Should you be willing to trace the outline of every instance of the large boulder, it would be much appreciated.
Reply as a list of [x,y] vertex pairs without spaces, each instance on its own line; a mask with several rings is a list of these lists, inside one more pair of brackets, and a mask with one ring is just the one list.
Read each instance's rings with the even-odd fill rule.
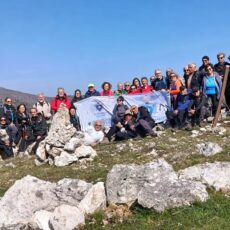
[[137,165],[133,164],[129,165],[114,165],[112,169],[107,176],[106,183],[107,199],[109,203],[113,204],[117,203],[120,204],[124,203],[128,205],[132,205],[138,197],[138,194],[141,190],[146,182],[151,183],[155,183],[156,181],[160,181],[164,178],[168,178],[168,180],[177,181],[177,175],[174,171],[171,165],[170,165],[163,159],[159,159],[152,162],[142,165]]
[[[73,206],[79,209],[84,213],[92,213],[96,210],[103,209],[105,208],[105,191],[103,183],[101,183],[94,185],[81,180],[73,179],[63,179],[56,183],[47,182],[31,176],[26,176],[20,180],[16,181],[14,185],[7,191],[0,201],[0,229],[4,227],[7,229],[14,229],[18,226],[22,227],[29,223],[33,226],[47,226],[47,220],[42,218],[46,212],[53,213],[56,208],[62,205],[68,205]],[[41,213],[38,211],[46,211]],[[85,207],[87,203],[88,207]],[[46,217],[50,220],[50,218]]]
[[230,162],[215,162],[213,163],[208,163],[200,164],[193,166],[187,168],[178,172],[180,178],[188,180],[199,181],[211,188],[213,188],[218,191],[229,192],[230,190]]
[[138,194],[138,203],[144,207],[148,208],[152,208],[159,212],[163,212],[166,209],[178,207],[186,205],[190,205],[196,201],[206,201],[208,198],[208,194],[205,187],[202,183],[189,181],[185,180],[170,181],[166,179],[165,180],[158,182],[150,184],[146,183]]

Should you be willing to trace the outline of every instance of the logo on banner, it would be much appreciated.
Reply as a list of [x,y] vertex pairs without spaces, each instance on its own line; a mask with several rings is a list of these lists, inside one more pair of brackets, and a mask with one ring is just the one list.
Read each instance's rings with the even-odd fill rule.
[[103,107],[101,106],[103,105],[97,104],[96,107],[97,110],[100,111],[101,111]]

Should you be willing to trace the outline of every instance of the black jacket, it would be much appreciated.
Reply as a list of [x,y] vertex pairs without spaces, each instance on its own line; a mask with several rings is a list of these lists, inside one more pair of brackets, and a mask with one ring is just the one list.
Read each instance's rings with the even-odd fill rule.
[[152,118],[148,110],[144,106],[140,106],[138,109],[138,114],[135,114],[134,117],[136,120],[137,121],[141,119],[142,119],[148,122],[153,122],[155,123],[154,119]]
[[191,97],[191,102],[189,108],[190,109],[195,109],[193,110],[198,111],[204,106],[208,106],[207,96],[201,93],[199,97],[195,97],[193,94]]
[[71,116],[70,114],[70,121],[72,125],[73,123],[73,127],[75,127],[77,131],[81,131],[81,128],[79,118],[78,116]]
[[218,61],[218,63],[214,65],[214,69],[216,73],[217,72],[220,76],[224,76],[225,71],[225,67],[226,65],[230,65],[230,63],[226,62],[220,63]]
[[47,135],[47,131],[48,129],[46,121],[43,117],[42,115],[37,115],[36,117],[32,117],[31,119],[31,123],[29,127],[30,127],[31,134],[29,135],[32,135],[34,137],[41,136],[43,137]]

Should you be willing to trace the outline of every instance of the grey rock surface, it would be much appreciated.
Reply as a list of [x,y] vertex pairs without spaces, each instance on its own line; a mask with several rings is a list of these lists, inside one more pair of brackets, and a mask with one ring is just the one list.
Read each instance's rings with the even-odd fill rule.
[[198,181],[202,182],[202,183],[211,188],[213,188],[218,191],[222,191],[226,192],[230,191],[230,162],[216,162],[212,163],[208,163],[200,164],[193,166],[187,168],[178,172],[180,178],[189,180]]
[[71,230],[75,229],[81,225],[83,225],[85,224],[85,220],[84,213],[78,208],[73,206],[67,205],[61,205],[55,209],[49,220],[49,223],[50,229],[59,230]]
[[15,229],[15,226],[25,226],[29,224],[36,225],[46,225],[47,221],[46,219],[43,223],[41,219],[45,212],[36,213],[41,210],[53,213],[56,208],[62,205],[70,205],[79,208],[84,213],[92,213],[96,210],[105,209],[105,193],[104,184],[100,183],[93,185],[84,181],[75,179],[64,179],[56,183],[47,182],[31,176],[26,176],[20,180],[16,181],[14,185],[7,191],[0,201],[0,230],[4,227],[7,229]]
[[117,165],[113,166],[112,170],[107,175],[106,183],[107,199],[109,203],[124,203],[130,205],[134,203],[137,198],[138,194],[141,190],[146,182],[149,183],[154,183],[159,181],[163,178],[168,178],[169,180],[176,181],[177,179],[177,175],[174,171],[171,165],[169,165],[164,159],[159,159],[143,165]]
[[208,198],[208,194],[205,187],[202,183],[185,180],[170,181],[166,179],[165,180],[155,183],[150,184],[146,183],[141,190],[138,195],[138,203],[146,208],[152,208],[159,212],[163,212],[166,209],[178,207],[192,204],[196,201],[206,201]]
[[206,156],[210,156],[214,155],[223,151],[223,150],[218,144],[210,142],[205,143],[197,144],[196,146],[200,154]]

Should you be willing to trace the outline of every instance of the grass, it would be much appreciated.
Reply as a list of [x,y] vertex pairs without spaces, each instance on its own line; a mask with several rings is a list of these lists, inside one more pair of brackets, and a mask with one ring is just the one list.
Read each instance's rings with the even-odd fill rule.
[[159,230],[170,230],[175,229],[186,230],[190,229],[197,230],[215,230],[219,229],[221,230],[230,228],[230,199],[225,197],[223,194],[212,192],[210,192],[210,198],[207,202],[203,203],[197,203],[193,205],[180,208],[171,209],[164,212],[160,214],[152,210],[141,208],[143,207],[137,206],[133,207],[132,212],[132,216],[126,219],[124,219],[122,223],[114,223],[110,225],[104,226],[102,225],[104,216],[102,212],[95,214],[87,218],[86,224],[83,229],[92,230],[103,229],[107,230],[111,229],[118,230],[150,230],[154,229]]
[[[34,165],[34,157],[27,158],[27,157],[11,159],[0,163],[0,196],[3,196],[6,190],[17,180],[29,174],[45,180],[55,182],[63,178],[75,178],[84,180],[88,182],[106,181],[106,176],[115,164],[131,164],[129,163],[142,164],[151,161],[156,158],[163,157],[172,165],[176,171],[199,163],[219,161],[230,161],[230,124],[225,124],[227,131],[223,136],[206,132],[197,137],[192,137],[189,132],[181,130],[174,134],[169,130],[165,131],[160,138],[149,138],[117,143],[101,144],[96,147],[98,155],[93,162],[87,162],[83,164],[75,163],[66,167],[58,167],[46,165],[38,167]],[[133,229],[195,229],[230,229],[230,199],[223,194],[210,191],[210,199],[204,203],[197,203],[192,206],[168,210],[161,214],[157,213],[152,210],[144,209],[137,205],[132,208],[132,215],[124,219],[122,223],[116,218],[109,224],[104,227],[102,222],[105,218],[105,212],[100,212],[88,217],[85,225],[82,229],[122,229],[126,230]],[[222,152],[214,156],[206,157],[199,155],[195,147],[197,143],[205,142],[210,141],[220,144],[223,149]],[[152,149],[156,150],[158,156],[148,154]],[[9,165],[11,161],[15,167],[14,168]]]

